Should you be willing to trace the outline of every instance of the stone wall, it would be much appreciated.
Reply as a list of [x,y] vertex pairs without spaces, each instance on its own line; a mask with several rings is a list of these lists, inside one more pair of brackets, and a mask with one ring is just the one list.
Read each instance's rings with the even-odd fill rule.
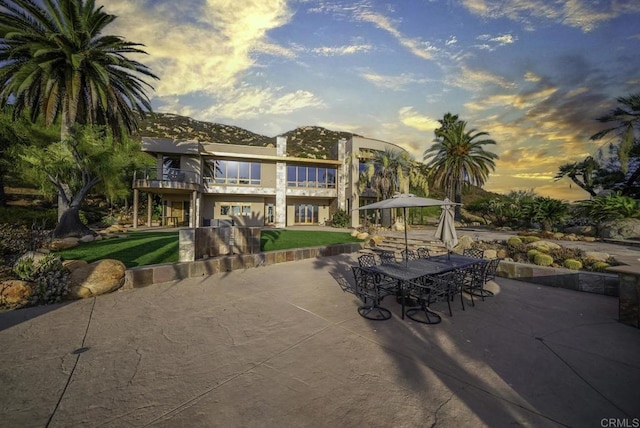
[[312,258],[333,256],[345,253],[355,253],[362,249],[364,243],[348,243],[342,244],[267,252],[252,254],[237,254],[192,261],[144,266],[128,269],[125,273],[125,282],[122,289],[129,289],[145,287],[153,284],[179,280],[194,277],[200,277],[221,272],[227,272],[239,269],[244,269]]
[[558,268],[546,267],[522,263],[501,261],[495,274],[502,277],[524,281],[537,284],[562,288],[611,296],[618,296],[618,288],[619,284],[618,275],[614,274],[571,270],[563,268]]
[[225,226],[221,227],[203,227],[187,229],[181,229],[179,232],[179,262],[186,262],[194,261],[210,257],[214,257],[237,254],[243,255],[248,254],[256,254],[260,252],[260,241],[261,227],[254,227]]

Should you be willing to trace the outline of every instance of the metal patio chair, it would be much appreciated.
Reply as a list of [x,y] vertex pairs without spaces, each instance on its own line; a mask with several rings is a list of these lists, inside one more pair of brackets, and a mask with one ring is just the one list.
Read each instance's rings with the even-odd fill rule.
[[376,280],[375,275],[358,266],[353,266],[352,270],[355,282],[354,293],[362,300],[364,304],[358,308],[358,313],[363,317],[370,320],[387,320],[391,318],[391,312],[387,309],[379,305],[380,301],[389,294],[387,290],[380,286]]

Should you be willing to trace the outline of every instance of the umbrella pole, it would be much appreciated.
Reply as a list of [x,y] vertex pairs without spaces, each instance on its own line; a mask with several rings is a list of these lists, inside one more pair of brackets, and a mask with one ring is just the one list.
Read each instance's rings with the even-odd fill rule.
[[407,228],[406,207],[403,207],[403,217],[404,225],[405,245],[405,266],[408,266],[408,247]]

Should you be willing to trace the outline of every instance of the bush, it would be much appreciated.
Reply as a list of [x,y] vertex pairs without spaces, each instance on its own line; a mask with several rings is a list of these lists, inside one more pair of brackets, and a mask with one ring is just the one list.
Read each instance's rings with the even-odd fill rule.
[[53,229],[57,223],[57,209],[50,209],[44,210],[31,207],[0,207],[0,224],[4,223],[19,226],[30,226],[34,224],[41,225],[47,229]]
[[554,263],[553,257],[547,254],[541,253],[539,253],[534,256],[534,260],[533,260],[536,265],[543,266],[550,266]]
[[348,226],[350,222],[350,216],[345,210],[339,209],[334,213],[331,223],[333,227],[341,228],[348,227]]
[[576,248],[561,247],[557,249],[549,249],[548,254],[552,256],[556,261],[561,262],[565,260],[570,259],[581,260],[584,256],[584,251],[580,249]]
[[510,237],[507,241],[507,245],[512,246],[514,246],[522,244],[524,242],[518,237]]
[[564,267],[565,267],[572,270],[577,270],[582,269],[583,265],[581,261],[574,259],[566,259],[564,262]]
[[50,232],[37,226],[28,227],[24,225],[17,226],[9,224],[0,224],[0,256],[4,258],[6,264],[11,264],[21,255],[28,251],[32,251],[43,247],[50,241]]
[[531,249],[527,251],[527,257],[529,261],[534,262],[535,257],[539,254],[541,254],[541,252],[537,249]]
[[30,304],[35,305],[56,303],[61,301],[69,292],[69,273],[63,266],[61,258],[53,254],[48,254],[36,264],[32,258],[25,258],[19,261],[14,268],[14,272],[19,278],[34,283],[34,293],[30,298]]

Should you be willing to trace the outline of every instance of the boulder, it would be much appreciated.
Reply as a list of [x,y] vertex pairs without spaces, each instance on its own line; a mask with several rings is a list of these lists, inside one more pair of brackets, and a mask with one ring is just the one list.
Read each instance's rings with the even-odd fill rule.
[[609,239],[628,239],[633,238],[637,239],[640,238],[640,219],[627,218],[627,219],[614,220],[601,223],[598,228],[599,230],[599,237]]
[[356,235],[356,237],[357,239],[362,240],[366,240],[369,236],[369,234],[365,232],[361,232]]
[[380,235],[371,235],[369,239],[369,246],[374,247],[376,247],[380,245],[385,239],[385,237]]
[[121,287],[124,282],[124,276],[126,269],[125,265],[121,261],[110,259],[104,259],[80,267],[72,271],[69,277],[70,289],[68,298],[75,299],[91,297],[111,292]]
[[558,249],[562,247],[561,246],[553,242],[542,240],[537,241],[531,242],[527,244],[527,248],[543,249],[544,250]]
[[465,235],[458,238],[458,242],[456,246],[454,247],[453,251],[457,253],[461,253],[466,249],[467,249],[471,248],[474,241],[473,238],[467,235]]
[[605,262],[609,259],[610,255],[606,253],[602,252],[597,252],[594,251],[590,252],[586,252],[585,255],[585,259],[589,259],[594,261]]
[[395,223],[391,226],[391,230],[394,231],[403,231],[405,230],[405,226],[404,223],[401,218],[397,218]]
[[484,251],[484,258],[491,259],[496,258],[498,257],[498,253],[497,250],[493,249],[487,249],[485,250]]
[[88,234],[90,235],[86,235],[80,238],[79,237],[79,242],[84,243],[91,242],[95,240],[95,239],[94,235]]
[[596,232],[597,232],[595,227],[590,225],[587,225],[583,226],[572,226],[565,229],[565,233],[570,234],[580,235],[587,236],[596,236]]
[[34,267],[37,267],[47,255],[46,254],[34,251],[28,251],[21,256],[17,259],[13,266],[14,270],[18,263],[27,259],[32,259],[34,263]]
[[51,242],[50,247],[52,250],[57,251],[66,249],[73,248],[79,245],[79,241],[78,238],[68,237],[67,238],[55,239]]
[[29,302],[30,297],[34,294],[33,284],[27,281],[22,280],[12,279],[0,283],[0,304],[5,306],[14,307],[19,307],[26,306]]
[[69,272],[73,272],[75,270],[88,264],[86,261],[82,260],[66,260],[62,262],[64,268],[66,268]]

